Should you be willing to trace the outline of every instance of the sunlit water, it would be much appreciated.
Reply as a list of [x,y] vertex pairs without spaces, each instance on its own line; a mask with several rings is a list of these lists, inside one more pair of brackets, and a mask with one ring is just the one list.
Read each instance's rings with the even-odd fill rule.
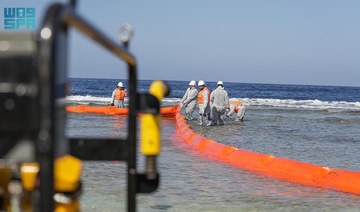
[[[138,211],[360,211],[360,196],[321,188],[308,187],[265,177],[220,163],[201,155],[175,136],[175,120],[165,119],[162,123],[162,152],[159,158],[159,168],[161,175],[161,184],[159,190],[153,194],[143,195],[138,195]],[[302,161],[331,167],[360,171],[360,117],[358,112],[342,112],[336,113],[319,110],[284,109],[262,106],[248,108],[244,123],[235,123],[228,119],[225,126],[209,127],[197,126],[196,120],[189,122],[190,126],[197,132],[222,143],[244,149]],[[81,200],[82,211],[124,211],[126,202],[126,179],[124,162],[84,162],[82,179],[84,183],[84,193]],[[125,137],[127,120],[125,116],[94,115],[87,114],[68,114],[67,135],[72,136],[99,137]],[[138,160],[139,169],[143,168],[143,157]]]
[[283,157],[335,168],[349,169],[360,171],[360,112],[340,112],[336,113],[324,111],[278,109],[262,107],[257,107],[247,111],[245,122],[240,123],[228,122],[226,126],[208,127],[201,127],[197,125],[197,121],[190,121],[190,126],[198,132],[224,144],[252,151],[270,154],[279,157]]
[[[360,87],[350,87],[235,83],[223,82],[230,98],[240,98],[248,107],[244,123],[235,123],[227,119],[225,126],[209,127],[201,127],[193,120],[188,123],[196,132],[224,144],[253,151],[330,167],[360,171]],[[138,196],[138,211],[310,211],[360,211],[360,196],[321,188],[309,187],[269,178],[223,164],[201,155],[175,136],[175,120],[167,119],[162,121],[162,152],[158,160],[161,177],[161,185],[156,193]],[[84,185],[84,193],[81,200],[82,211],[126,211],[126,164],[122,162],[84,162],[82,178]],[[127,126],[126,116],[80,114],[68,114],[67,132],[68,136],[85,137],[125,137]],[[109,103],[112,90],[119,80],[101,79],[71,79],[71,94],[66,98],[69,104],[105,105]],[[172,93],[162,101],[163,106],[178,104],[188,86],[188,81],[169,81]],[[139,80],[138,92],[147,92],[151,81]],[[143,170],[144,158],[140,157],[138,163],[139,168]],[[206,82],[211,90],[215,89],[216,82]],[[128,87],[127,81],[123,80],[125,87]]]

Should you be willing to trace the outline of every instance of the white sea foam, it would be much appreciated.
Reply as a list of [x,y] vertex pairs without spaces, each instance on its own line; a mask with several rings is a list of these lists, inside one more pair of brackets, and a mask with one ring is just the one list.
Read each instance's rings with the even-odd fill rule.
[[253,99],[245,98],[243,99],[242,99],[247,105],[252,106],[267,106],[279,108],[286,108],[309,109],[323,110],[342,111],[348,111],[346,110],[353,111],[360,111],[360,102],[333,101],[321,101],[316,99],[312,100],[304,100],[282,99],[275,99],[255,98]]
[[111,102],[111,98],[109,97],[97,97],[89,95],[83,96],[75,95],[77,96],[67,96],[66,99],[67,103],[76,104],[107,104]]
[[[238,98],[243,101],[247,107],[260,106],[273,107],[278,108],[311,109],[318,110],[341,111],[360,111],[360,102],[333,101],[321,101],[316,99],[312,100],[304,100],[282,99],[277,99],[255,98]],[[87,95],[85,96],[68,96],[66,99],[67,103],[74,104],[94,104],[105,105],[110,103],[111,99],[110,97],[98,97]],[[162,100],[163,105],[174,105],[180,102],[181,98],[166,98]],[[125,104],[129,100],[125,97]],[[231,100],[235,98],[231,98]]]

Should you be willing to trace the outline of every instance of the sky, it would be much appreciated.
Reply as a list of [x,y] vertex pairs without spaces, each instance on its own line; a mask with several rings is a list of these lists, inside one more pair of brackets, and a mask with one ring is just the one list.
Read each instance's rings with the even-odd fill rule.
[[[135,33],[130,43],[130,52],[136,57],[138,64],[138,75],[140,79],[186,80],[224,81],[228,82],[321,85],[360,86],[360,1],[356,0],[241,0],[214,1],[210,0],[183,0],[179,1],[159,0],[150,1],[110,0],[105,1],[79,0],[76,8],[81,15],[114,41],[119,42],[117,33],[121,24],[128,23],[134,27]],[[125,64],[116,57],[73,29],[70,34],[68,77],[123,79],[127,77]],[[35,7],[37,12],[37,27],[39,27],[46,8],[52,1],[0,0],[0,7]]]

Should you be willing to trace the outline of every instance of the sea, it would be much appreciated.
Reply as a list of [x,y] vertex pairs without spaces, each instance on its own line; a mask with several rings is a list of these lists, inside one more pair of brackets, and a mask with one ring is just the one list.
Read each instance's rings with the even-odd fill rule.
[[[356,171],[360,172],[360,87],[301,85],[243,83],[223,82],[230,99],[237,98],[243,101],[247,107],[244,122],[234,122],[235,117],[227,118],[224,126],[199,126],[196,119],[187,122],[195,132],[221,143],[243,149],[329,167]],[[186,144],[181,137],[176,136],[174,119],[164,118],[161,122],[162,143],[161,154],[158,158],[160,176],[160,188],[152,194],[138,194],[137,199],[137,211],[279,211],[360,211],[360,196],[324,188],[310,187],[266,177],[218,162],[201,154]],[[124,162],[113,161],[105,162],[83,161],[82,179],[84,191],[81,197],[81,211],[126,211],[126,166]],[[67,113],[66,135],[70,137],[86,137],[123,138],[127,136],[127,116],[74,113]],[[67,105],[108,105],[111,100],[111,95],[118,82],[122,80],[127,88],[127,80],[73,78],[69,79],[70,91],[66,99]],[[171,89],[170,95],[161,101],[162,106],[178,105],[188,86],[189,81],[167,81]],[[138,92],[147,93],[151,80],[139,80]],[[144,158],[139,154],[138,167],[141,172],[144,167]],[[209,82],[205,84],[212,90],[216,88],[216,82]],[[198,108],[192,116],[198,117]]]

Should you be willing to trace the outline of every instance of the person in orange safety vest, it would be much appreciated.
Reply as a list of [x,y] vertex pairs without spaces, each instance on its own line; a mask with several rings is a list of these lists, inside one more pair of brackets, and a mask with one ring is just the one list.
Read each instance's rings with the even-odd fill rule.
[[211,125],[210,110],[210,95],[211,93],[209,89],[205,86],[205,82],[202,80],[201,79],[198,83],[198,88],[199,86],[200,90],[198,93],[198,97],[199,113],[199,125]]
[[116,89],[112,92],[111,103],[112,106],[116,106],[118,108],[124,108],[124,100],[126,96],[127,96],[126,91],[124,87],[122,82],[119,82]]

